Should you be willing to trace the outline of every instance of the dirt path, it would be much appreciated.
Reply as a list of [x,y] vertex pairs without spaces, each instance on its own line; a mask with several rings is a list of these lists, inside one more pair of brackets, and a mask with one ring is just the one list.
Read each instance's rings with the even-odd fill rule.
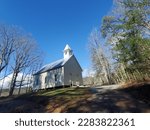
[[76,108],[68,109],[67,113],[68,112],[88,112],[109,113],[133,113],[150,112],[150,104],[148,104],[143,101],[138,99],[129,93],[123,90],[118,89],[119,86],[117,85],[111,85],[109,86],[99,86],[91,88],[90,89],[90,90],[93,94],[93,96],[85,101],[85,102],[80,103]]

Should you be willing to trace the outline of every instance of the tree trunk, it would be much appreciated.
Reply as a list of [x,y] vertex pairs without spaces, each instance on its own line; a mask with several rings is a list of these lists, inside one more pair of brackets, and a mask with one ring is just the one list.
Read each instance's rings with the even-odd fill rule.
[[20,95],[22,83],[23,81],[23,75],[20,82],[20,84],[18,94],[19,95]]
[[0,96],[1,96],[4,84],[4,83],[6,76],[8,66],[7,65],[5,72],[3,79],[2,84],[0,91]]
[[[20,95],[22,85],[23,81],[26,77],[25,72],[25,70],[24,70],[22,75],[19,88],[18,95]],[[25,76],[24,77],[24,75],[25,75]]]
[[29,83],[30,81],[28,76],[27,84],[26,93],[29,91]]
[[14,72],[11,83],[9,94],[9,96],[12,96],[15,88],[17,76],[18,76],[18,72]]

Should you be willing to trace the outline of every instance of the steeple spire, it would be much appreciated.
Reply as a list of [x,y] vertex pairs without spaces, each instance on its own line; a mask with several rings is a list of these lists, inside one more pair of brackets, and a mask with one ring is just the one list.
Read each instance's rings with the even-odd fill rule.
[[68,44],[65,46],[63,53],[64,51],[64,59],[66,59],[70,57],[73,53],[72,54],[72,49],[70,48]]

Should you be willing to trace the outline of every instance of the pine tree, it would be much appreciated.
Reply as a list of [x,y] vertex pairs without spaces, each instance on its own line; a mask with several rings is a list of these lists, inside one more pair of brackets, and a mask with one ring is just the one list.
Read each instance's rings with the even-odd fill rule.
[[112,44],[113,55],[115,59],[116,59],[118,63],[124,64],[125,68],[126,71],[131,72],[137,71],[137,70],[141,72],[150,72],[150,37],[149,39],[150,33],[150,1],[148,0],[116,0],[118,1],[114,1],[114,7],[112,11],[110,16],[105,16],[103,19],[103,23],[101,29],[103,36],[107,39],[108,43]]

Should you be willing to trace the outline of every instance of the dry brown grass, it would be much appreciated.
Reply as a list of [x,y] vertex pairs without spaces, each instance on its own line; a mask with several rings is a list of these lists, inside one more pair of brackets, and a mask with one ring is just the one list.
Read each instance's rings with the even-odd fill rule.
[[132,80],[127,82],[121,83],[120,84],[121,89],[122,88],[135,87],[142,86],[146,84],[150,84],[150,80],[140,81],[136,80]]

